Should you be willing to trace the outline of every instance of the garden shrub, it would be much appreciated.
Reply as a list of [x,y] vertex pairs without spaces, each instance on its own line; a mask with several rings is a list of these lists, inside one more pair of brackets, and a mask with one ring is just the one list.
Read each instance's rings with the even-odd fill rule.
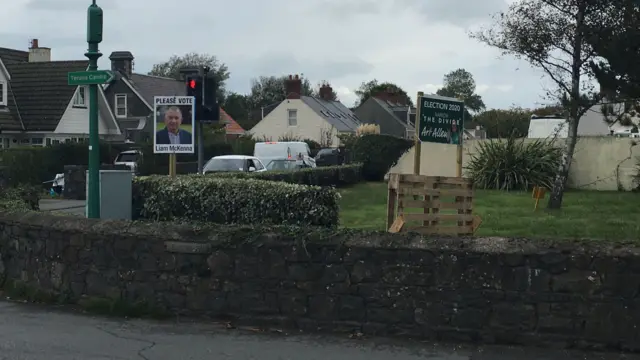
[[235,172],[217,173],[211,173],[206,176],[212,176],[228,178],[236,178],[255,179],[273,181],[280,181],[295,184],[317,186],[330,186],[341,187],[353,185],[363,181],[362,174],[362,164],[350,164],[348,165],[308,168],[292,171],[271,171],[256,173]]
[[475,153],[471,155],[471,158],[465,169],[467,174],[473,181],[476,187],[484,189],[513,190],[528,190],[535,186],[540,186],[551,188],[561,160],[561,149],[554,144],[552,140],[544,139],[530,139],[510,137],[505,140],[491,140],[479,143]]
[[382,181],[389,169],[395,165],[402,155],[408,151],[414,144],[412,140],[404,139],[386,135],[369,134],[358,137],[352,144],[352,159],[355,162],[364,164],[362,170],[364,179],[370,181]]
[[43,189],[37,186],[27,185],[21,185],[23,186],[11,187],[0,187],[0,210],[20,211],[35,210],[39,210],[39,201],[43,194]]
[[335,189],[326,187],[305,186],[285,183],[252,179],[242,179],[224,178],[194,174],[174,177],[154,176],[135,178],[133,189],[133,202],[134,218],[163,221],[180,220],[190,220],[229,224],[288,224],[293,225],[335,227],[338,223],[338,201],[339,195]]

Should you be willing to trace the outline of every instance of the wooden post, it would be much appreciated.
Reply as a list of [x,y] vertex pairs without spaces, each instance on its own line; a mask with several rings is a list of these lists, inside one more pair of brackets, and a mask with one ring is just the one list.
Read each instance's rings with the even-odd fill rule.
[[421,157],[421,142],[419,138],[420,128],[421,101],[421,99],[424,95],[424,92],[418,92],[417,95],[416,110],[416,114],[414,128],[415,128],[414,147],[414,175],[420,175]]
[[169,153],[169,175],[173,178],[175,178],[177,174],[175,173],[177,172],[176,165],[177,162],[175,153],[171,153],[170,155]]
[[386,229],[389,230],[394,222],[396,215],[396,205],[398,185],[398,174],[390,174],[389,178],[388,189],[387,210],[387,214]]
[[460,142],[457,146],[457,160],[456,175],[458,178],[462,177],[462,168],[463,152],[462,137],[461,135]]

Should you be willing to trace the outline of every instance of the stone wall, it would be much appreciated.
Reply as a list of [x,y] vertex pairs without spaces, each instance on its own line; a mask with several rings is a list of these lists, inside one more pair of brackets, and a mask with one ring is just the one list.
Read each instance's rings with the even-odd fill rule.
[[496,238],[457,239],[423,239],[416,235],[354,232],[321,233],[285,228],[258,229],[225,227],[195,228],[166,224],[146,224],[59,217],[34,213],[20,215],[0,214],[0,277],[21,282],[28,286],[66,296],[73,303],[87,296],[134,302],[143,301],[178,314],[219,317],[259,324],[296,327],[305,330],[325,330],[446,340],[463,340],[490,343],[595,347],[640,351],[640,299],[640,248],[609,248],[600,243],[578,243]]

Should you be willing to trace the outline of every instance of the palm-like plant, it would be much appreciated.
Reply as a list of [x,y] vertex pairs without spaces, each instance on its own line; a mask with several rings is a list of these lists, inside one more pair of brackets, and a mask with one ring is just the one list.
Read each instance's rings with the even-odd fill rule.
[[555,145],[552,139],[518,139],[513,136],[503,140],[490,140],[479,144],[475,153],[471,155],[471,159],[466,167],[467,174],[473,180],[476,187],[485,189],[512,190],[528,190],[534,186],[540,186],[551,188],[561,159],[561,149]]

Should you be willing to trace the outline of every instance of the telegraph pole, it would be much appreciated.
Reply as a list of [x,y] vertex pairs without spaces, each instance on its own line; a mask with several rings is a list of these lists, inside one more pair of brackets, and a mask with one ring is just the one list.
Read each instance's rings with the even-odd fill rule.
[[[100,194],[99,173],[100,166],[98,110],[98,84],[90,84],[89,89],[89,155],[88,178],[88,218],[100,218]],[[92,0],[92,4],[88,7],[87,14],[87,35],[88,51],[84,54],[89,60],[89,71],[98,71],[97,61],[102,55],[99,51],[99,45],[102,41],[103,23],[103,12],[101,8],[96,5],[96,0]]]

